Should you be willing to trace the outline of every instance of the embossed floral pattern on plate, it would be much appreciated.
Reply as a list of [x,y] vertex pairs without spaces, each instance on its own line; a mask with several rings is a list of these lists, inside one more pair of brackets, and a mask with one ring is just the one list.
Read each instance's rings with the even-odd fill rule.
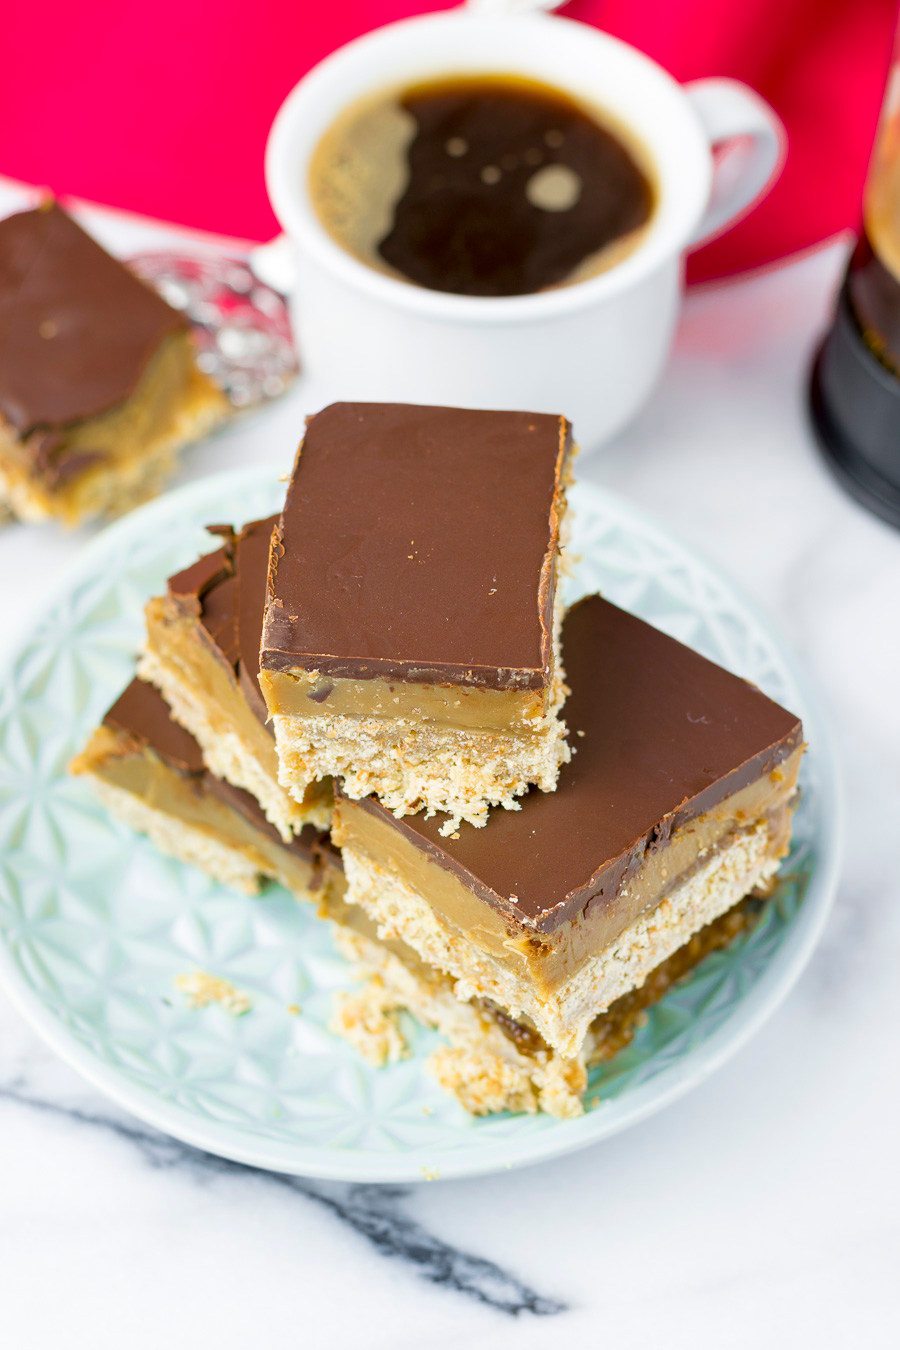
[[[274,886],[254,900],[229,891],[163,855],[105,814],[83,782],[68,778],[66,764],[127,678],[141,634],[143,604],[171,572],[208,546],[204,521],[242,521],[276,510],[284,490],[271,473],[256,470],[221,475],[174,492],[107,529],[83,554],[51,609],[21,645],[0,686],[0,974],[23,1012],[58,1052],[109,1095],[156,1126],[210,1151],[276,1170],[354,1180],[408,1180],[478,1174],[554,1156],[608,1136],[657,1109],[712,1072],[762,1023],[801,972],[826,915],[834,887],[839,847],[836,775],[815,698],[768,627],[714,570],[625,502],[586,486],[574,489],[572,596],[596,589],[752,681],[803,715],[811,748],[805,765],[795,842],[775,898],[751,933],[709,959],[653,1011],[630,1047],[591,1075],[588,1113],[576,1122],[526,1115],[472,1120],[430,1080],[424,1062],[437,1037],[409,1025],[412,1055],[397,1065],[375,1071],[327,1030],[333,993],[351,983],[348,968],[314,914]],[[175,976],[198,968],[226,978],[252,999],[252,1011],[238,1018],[215,1006],[192,1012],[174,987]]]

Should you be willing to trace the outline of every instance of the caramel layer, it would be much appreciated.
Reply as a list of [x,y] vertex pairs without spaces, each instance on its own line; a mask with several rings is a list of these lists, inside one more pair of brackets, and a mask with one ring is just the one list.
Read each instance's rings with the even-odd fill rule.
[[798,749],[773,772],[764,775],[674,831],[665,845],[646,852],[639,866],[626,877],[619,888],[596,904],[589,900],[571,919],[550,932],[541,932],[524,917],[516,923],[464,883],[461,873],[439,865],[387,816],[341,796],[336,806],[334,830],[335,841],[370,859],[375,865],[395,873],[407,886],[425,899],[439,922],[493,957],[518,978],[542,994],[550,994],[571,978],[589,958],[608,948],[640,916],[653,908],[701,859],[725,842],[735,831],[787,805],[794,792],[803,749]]
[[[199,736],[201,719],[208,735],[217,739],[220,749],[228,739],[237,739],[278,800],[284,833],[311,816],[324,824],[332,791],[327,783],[311,783],[304,792],[302,802],[295,802],[278,790],[278,764],[273,733],[259,717],[250,701],[252,692],[233,663],[229,644],[222,632],[223,625],[234,618],[234,577],[226,577],[212,590],[204,605],[196,591],[172,592],[150,600],[145,609],[147,634],[146,653],[141,672],[163,686],[167,672],[175,676],[182,689],[189,690],[195,715],[191,720]],[[213,745],[206,745],[207,758],[211,763],[216,759]],[[220,616],[211,601],[224,596]],[[221,776],[226,776],[217,761],[212,765]],[[194,566],[210,565],[206,558]]]
[[211,779],[193,777],[168,764],[148,746],[140,746],[122,732],[104,725],[96,730],[84,751],[72,765],[73,772],[89,774],[132,795],[151,808],[187,825],[206,831],[221,843],[240,852],[263,875],[277,878],[286,888],[301,896],[314,885],[317,852],[296,842],[289,846],[283,845],[263,820],[257,825],[244,814],[228,786]]
[[495,690],[461,685],[388,681],[375,677],[363,680],[345,679],[316,671],[297,670],[290,673],[263,669],[260,673],[260,682],[270,713],[315,718],[331,714],[386,719],[410,719],[457,729],[511,732],[520,729],[524,734],[546,714],[549,690]]
[[203,700],[223,730],[230,730],[240,737],[273,780],[277,780],[278,765],[273,735],[254,714],[249,706],[232,665],[201,621],[200,601],[194,595],[175,595],[171,594],[150,599],[145,609],[148,649],[162,661],[173,665]]

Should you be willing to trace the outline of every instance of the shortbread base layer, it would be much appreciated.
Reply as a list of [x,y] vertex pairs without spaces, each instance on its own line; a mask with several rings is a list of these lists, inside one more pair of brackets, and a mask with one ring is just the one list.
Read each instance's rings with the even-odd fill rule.
[[785,850],[784,832],[765,818],[738,833],[672,889],[668,895],[624,931],[611,946],[588,958],[571,977],[552,991],[540,990],[526,983],[463,932],[440,920],[423,897],[411,889],[396,873],[345,845],[342,849],[348,902],[360,906],[377,926],[379,939],[401,939],[427,964],[453,978],[455,996],[463,1002],[486,998],[517,1020],[524,1017],[550,1046],[567,1060],[580,1055],[590,1024],[618,999],[641,986],[651,972],[699,931],[756,889],[766,888],[776,873]]
[[228,416],[231,407],[220,389],[197,368],[191,340],[186,336],[169,340],[149,365],[132,398],[126,404],[65,433],[74,450],[84,447],[84,454],[102,454],[76,473],[55,484],[42,477],[14,432],[0,420],[0,505],[24,521],[38,522],[55,517],[71,527],[88,518],[121,514],[157,494],[176,468],[181,447],[202,437]]
[[302,791],[298,780],[296,798],[279,784],[275,740],[250,709],[233,671],[210,649],[198,620],[183,616],[166,596],[151,600],[146,609],[147,641],[138,665],[138,674],[159,689],[171,709],[173,718],[196,738],[210,773],[254,795],[267,818],[286,842],[308,824],[324,830],[330,828],[333,796],[330,783],[305,781]]
[[473,1115],[487,1115],[502,1111],[549,1114],[564,1119],[583,1114],[588,1067],[611,1059],[629,1044],[646,1019],[646,1011],[712,952],[727,946],[755,920],[759,902],[745,900],[701,930],[650,973],[641,988],[623,996],[591,1024],[579,1056],[567,1060],[545,1045],[533,1030],[505,1019],[485,1005],[459,1002],[451,979],[426,969],[410,949],[387,948],[381,941],[338,920],[333,923],[336,945],[354,966],[362,987],[338,997],[331,1029],[354,1046],[367,1062],[377,1067],[403,1058],[408,1052],[399,1014],[406,1013],[442,1034],[450,1042],[433,1053],[428,1066],[436,1081]]
[[366,938],[341,925],[334,924],[336,943],[363,982],[359,990],[339,996],[330,1029],[353,1045],[366,1061],[376,1067],[402,1059],[409,1052],[397,1014],[407,1011],[421,1023],[439,1031],[450,1043],[430,1056],[429,1068],[439,1083],[472,1114],[483,1115],[506,1110],[532,1113],[539,1110],[561,1117],[580,1115],[587,1078],[583,1055],[567,1062],[546,1047],[522,1054],[498,1024],[472,1004],[458,1001],[451,980],[428,980],[378,942]]
[[94,777],[92,787],[98,798],[107,810],[131,829],[148,837],[161,852],[189,865],[197,867],[218,882],[248,894],[258,894],[263,874],[258,858],[248,857],[240,848],[209,832],[190,825],[149,805],[125,791]]
[[374,793],[394,815],[447,813],[441,834],[451,834],[462,821],[483,827],[491,807],[519,809],[518,799],[533,785],[548,793],[555,789],[560,770],[571,756],[561,712],[568,692],[559,648],[563,606],[558,594],[554,610],[554,670],[546,710],[538,717],[503,730],[461,727],[404,716],[396,718],[323,713],[319,716],[273,713],[281,785],[298,798],[306,782],[327,777],[338,779],[345,795],[356,800]]
[[553,716],[538,734],[528,738],[395,724],[379,719],[354,719],[347,717],[297,718],[276,715],[274,719],[281,785],[296,796],[308,778],[339,777],[342,791],[355,800],[374,793],[395,815],[448,813],[441,833],[451,833],[463,820],[475,826],[485,825],[490,807],[519,809],[518,800],[532,784],[544,791],[554,791],[561,766],[568,758],[564,726]]

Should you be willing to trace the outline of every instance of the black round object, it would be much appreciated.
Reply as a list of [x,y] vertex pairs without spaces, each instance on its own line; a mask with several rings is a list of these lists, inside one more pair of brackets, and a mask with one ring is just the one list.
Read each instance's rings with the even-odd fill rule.
[[900,379],[878,360],[863,339],[852,311],[846,282],[840,295],[834,323],[817,354],[812,374],[810,407],[823,457],[839,481],[860,503],[900,529]]

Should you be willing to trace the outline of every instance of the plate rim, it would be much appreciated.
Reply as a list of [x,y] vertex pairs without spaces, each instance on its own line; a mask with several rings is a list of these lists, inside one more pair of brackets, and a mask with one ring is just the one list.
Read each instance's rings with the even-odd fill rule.
[[[90,1084],[136,1118],[187,1145],[248,1166],[320,1180],[390,1184],[475,1177],[531,1166],[589,1147],[632,1127],[686,1095],[734,1057],[779,1008],[807,965],[827,921],[837,889],[843,852],[844,816],[842,777],[822,697],[776,625],[719,564],[618,492],[580,481],[571,495],[596,501],[626,527],[634,524],[716,580],[772,644],[802,698],[805,729],[814,748],[819,772],[819,860],[788,938],[751,989],[721,1024],[684,1058],[618,1099],[609,1118],[602,1104],[578,1118],[523,1138],[473,1139],[474,1149],[461,1146],[451,1151],[420,1145],[391,1154],[377,1154],[356,1148],[330,1149],[303,1143],[288,1145],[264,1138],[247,1141],[240,1126],[198,1119],[187,1107],[162,1100],[150,1090],[123,1078],[119,1070],[102,1060],[63,1023],[15,965],[0,924],[0,985],[24,1020],[56,1054]],[[269,474],[274,485],[281,476],[270,465],[222,471],[170,491],[100,530],[43,595],[48,603],[56,603],[97,571],[104,556],[133,534],[144,536],[158,518],[167,519],[211,496],[261,487]],[[6,684],[23,649],[38,636],[44,614],[15,631],[0,666],[0,684]]]

